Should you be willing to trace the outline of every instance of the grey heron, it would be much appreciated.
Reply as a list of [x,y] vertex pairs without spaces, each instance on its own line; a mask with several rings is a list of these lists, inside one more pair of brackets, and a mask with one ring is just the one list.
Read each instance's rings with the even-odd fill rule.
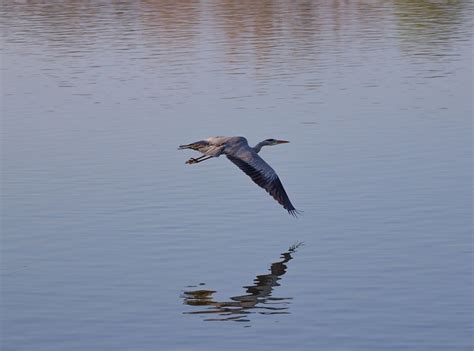
[[198,151],[205,155],[197,158],[190,158],[185,164],[196,164],[212,158],[224,155],[252,179],[258,185],[264,189],[280,204],[292,215],[296,217],[299,212],[292,204],[277,174],[258,154],[263,146],[271,146],[289,142],[285,140],[267,139],[259,143],[255,147],[250,147],[246,138],[237,136],[235,137],[212,137],[185,145],[180,145],[178,149],[190,149]]

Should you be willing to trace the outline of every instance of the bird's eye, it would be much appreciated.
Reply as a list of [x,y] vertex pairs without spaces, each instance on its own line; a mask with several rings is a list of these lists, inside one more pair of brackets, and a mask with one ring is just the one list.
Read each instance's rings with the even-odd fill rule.
[[267,141],[272,142],[276,140],[271,138],[269,139],[267,139]]

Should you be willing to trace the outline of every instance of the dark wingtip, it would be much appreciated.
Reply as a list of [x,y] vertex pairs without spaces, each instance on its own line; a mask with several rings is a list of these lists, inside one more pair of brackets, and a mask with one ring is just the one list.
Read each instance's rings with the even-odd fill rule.
[[300,247],[301,247],[305,245],[304,242],[296,242],[290,246],[288,250],[288,252],[292,253],[296,252],[296,250]]
[[287,210],[289,214],[293,216],[295,218],[299,218],[297,217],[302,215],[304,211],[295,209],[294,208],[292,209]]

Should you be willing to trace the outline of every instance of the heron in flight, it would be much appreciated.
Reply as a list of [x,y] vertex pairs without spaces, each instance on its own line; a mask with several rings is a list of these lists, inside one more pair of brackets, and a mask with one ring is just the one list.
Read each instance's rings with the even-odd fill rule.
[[299,212],[292,204],[277,174],[258,154],[261,150],[263,146],[269,146],[281,144],[290,142],[284,140],[268,139],[264,140],[253,147],[250,147],[245,137],[220,137],[212,137],[189,144],[185,145],[180,145],[178,149],[192,149],[200,152],[205,155],[197,158],[190,158],[185,164],[194,164],[202,162],[211,158],[218,157],[223,154],[232,162],[251,178],[254,182],[265,190],[292,215],[296,217]]

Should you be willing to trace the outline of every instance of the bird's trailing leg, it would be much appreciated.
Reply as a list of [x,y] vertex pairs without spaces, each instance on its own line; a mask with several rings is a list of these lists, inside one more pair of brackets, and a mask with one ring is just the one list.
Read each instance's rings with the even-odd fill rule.
[[197,158],[191,158],[184,163],[189,164],[199,163],[201,159],[202,159],[207,156],[205,155],[202,156]]
[[205,155],[197,158],[191,158],[184,163],[188,164],[193,164],[198,163],[204,161],[213,157],[214,156],[209,156]]

